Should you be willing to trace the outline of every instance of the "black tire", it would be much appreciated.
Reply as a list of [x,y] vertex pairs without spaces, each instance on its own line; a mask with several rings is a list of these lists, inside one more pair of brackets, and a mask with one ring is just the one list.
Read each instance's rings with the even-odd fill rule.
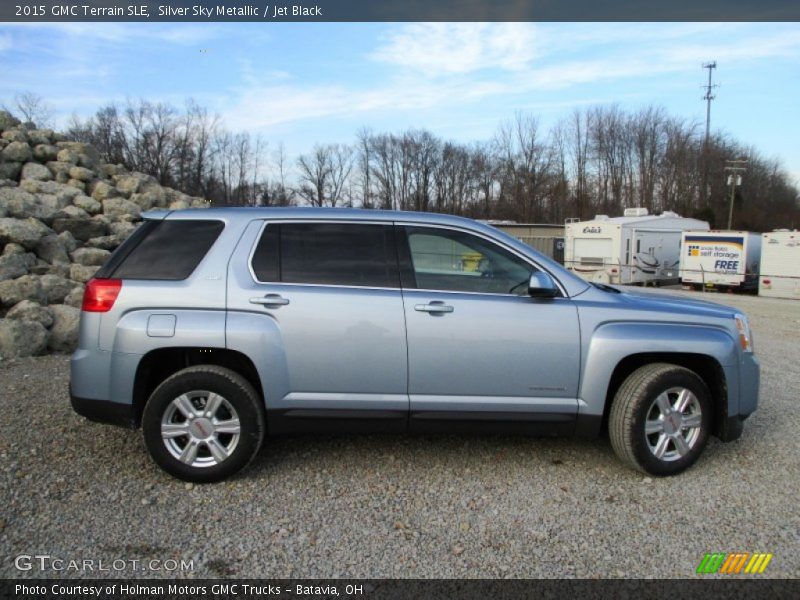
[[[627,378],[616,392],[609,415],[609,435],[613,449],[621,460],[632,467],[656,476],[666,476],[678,474],[692,465],[702,452],[708,440],[712,422],[712,402],[710,393],[704,381],[693,371],[676,365],[665,363],[654,363],[639,368]],[[691,443],[688,451],[681,455],[676,441],[666,441],[665,448],[672,446],[673,450],[664,454],[665,458],[659,458],[651,448],[660,439],[661,433],[645,434],[645,423],[653,409],[659,410],[655,399],[667,391],[678,388],[686,389],[692,393],[697,402],[692,404],[695,408],[699,406],[699,430],[692,433],[681,434],[685,440],[688,435]],[[682,428],[674,426],[675,421],[669,421],[670,434],[676,437],[675,429],[682,433]],[[695,423],[698,419],[695,411],[693,416]]]
[[[265,418],[262,400],[254,388],[244,377],[228,369],[213,365],[199,365],[183,369],[170,376],[155,389],[145,405],[142,421],[144,440],[152,459],[164,470],[175,477],[189,482],[204,483],[222,480],[240,471],[255,457],[262,445],[265,433]],[[177,413],[172,400],[198,390],[211,392],[224,398],[223,416],[238,417],[240,431],[235,441],[232,434],[215,434],[216,439],[232,446],[227,457],[216,463],[208,444],[198,443],[197,459],[208,461],[203,467],[183,462],[173,455],[183,441],[187,445],[191,438],[178,436],[171,450],[166,440],[162,438],[162,420],[169,410],[179,418],[185,418]],[[190,419],[185,419],[185,425],[182,421],[176,425],[188,427]],[[198,395],[194,403],[203,403],[202,395]]]

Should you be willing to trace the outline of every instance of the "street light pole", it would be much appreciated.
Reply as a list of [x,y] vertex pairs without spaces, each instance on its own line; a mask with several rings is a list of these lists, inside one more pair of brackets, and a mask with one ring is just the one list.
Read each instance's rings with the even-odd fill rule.
[[728,222],[728,230],[732,229],[733,208],[734,204],[735,194],[736,187],[741,185],[742,181],[741,173],[746,172],[747,160],[726,160],[725,170],[728,174],[728,183],[730,186],[730,198]]

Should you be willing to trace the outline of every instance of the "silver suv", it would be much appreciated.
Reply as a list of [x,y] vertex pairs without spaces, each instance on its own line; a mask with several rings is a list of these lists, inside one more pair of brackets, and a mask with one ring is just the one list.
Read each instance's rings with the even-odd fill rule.
[[92,420],[142,428],[152,460],[174,476],[196,482],[218,481],[240,470],[256,456],[266,434],[324,431],[405,432],[466,431],[596,436],[607,429],[614,450],[625,463],[655,475],[678,474],[696,461],[711,434],[727,442],[741,436],[743,420],[757,407],[759,370],[746,317],[725,306],[658,295],[642,295],[584,281],[524,244],[485,224],[445,215],[333,209],[234,209],[151,213],[86,286],[78,349],[72,357],[70,394],[74,410]]

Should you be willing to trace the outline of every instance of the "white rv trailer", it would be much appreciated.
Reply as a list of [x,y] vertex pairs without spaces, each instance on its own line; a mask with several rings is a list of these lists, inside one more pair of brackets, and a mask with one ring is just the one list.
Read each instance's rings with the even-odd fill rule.
[[585,279],[601,283],[624,284],[636,284],[659,283],[679,279],[681,233],[688,230],[709,231],[709,226],[707,222],[689,218],[684,218],[673,212],[665,212],[659,215],[649,215],[646,208],[625,209],[623,217],[610,217],[599,214],[593,221],[567,222],[565,229],[565,266]]
[[800,231],[777,230],[762,234],[762,246],[761,267],[759,281],[759,296],[800,299]]
[[762,248],[761,234],[741,231],[722,231],[716,230],[705,232],[684,232],[681,245],[680,276],[682,284],[694,287],[710,287],[732,289],[756,289],[758,285],[758,277]]

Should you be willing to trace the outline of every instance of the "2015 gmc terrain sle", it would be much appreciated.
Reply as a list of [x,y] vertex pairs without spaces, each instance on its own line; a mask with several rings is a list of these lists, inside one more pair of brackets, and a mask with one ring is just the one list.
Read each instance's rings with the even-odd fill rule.
[[332,209],[216,209],[151,213],[86,286],[78,347],[71,360],[71,397],[74,410],[90,419],[141,428],[152,459],[173,476],[199,482],[219,480],[240,470],[257,454],[266,434],[315,431],[489,431],[593,436],[607,428],[614,450],[625,463],[655,475],[677,474],[695,462],[712,433],[726,442],[741,436],[743,420],[757,407],[759,374],[747,318],[733,309],[712,303],[638,294],[586,282],[524,244],[488,226],[467,219],[430,214]]

